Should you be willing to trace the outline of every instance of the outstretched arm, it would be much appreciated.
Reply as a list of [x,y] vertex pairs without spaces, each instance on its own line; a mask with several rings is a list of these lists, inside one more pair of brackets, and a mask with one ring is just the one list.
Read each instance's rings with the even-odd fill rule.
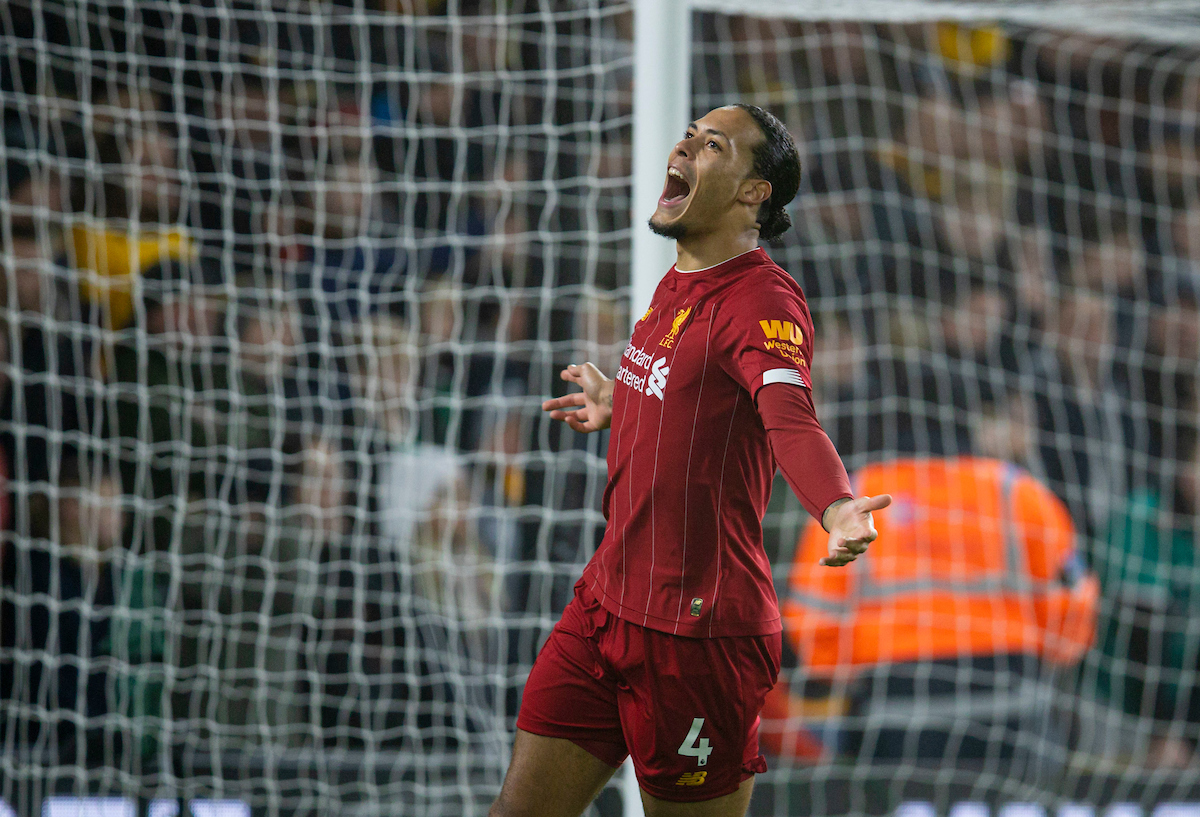
[[853,498],[845,469],[837,452],[817,420],[810,393],[804,387],[781,383],[764,386],[756,397],[758,409],[769,437],[775,458],[786,480],[809,512],[829,533],[828,555],[819,562],[827,566],[842,566],[856,559],[876,537],[871,512],[891,504],[891,496]]
[[584,434],[608,428],[611,422],[614,382],[603,375],[591,362],[580,365],[571,364],[559,374],[562,380],[578,384],[583,391],[544,401],[541,408],[553,419],[563,421],[574,430]]

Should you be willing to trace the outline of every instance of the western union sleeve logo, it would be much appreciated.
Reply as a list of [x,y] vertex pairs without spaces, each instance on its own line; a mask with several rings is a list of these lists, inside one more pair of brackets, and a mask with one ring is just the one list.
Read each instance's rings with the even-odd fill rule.
[[705,784],[707,773],[706,771],[698,771],[694,772],[684,773],[677,781],[676,786],[699,786]]
[[661,341],[659,345],[668,348],[672,347],[683,324],[686,320],[691,311],[691,306],[678,310],[672,324],[672,328]]
[[807,365],[801,347],[804,337],[800,326],[790,321],[768,320],[758,321],[765,335],[764,348],[794,363],[798,367],[803,367]]
[[801,328],[789,321],[769,320],[760,320],[760,325],[767,340],[778,340],[798,345],[803,344],[803,336]]

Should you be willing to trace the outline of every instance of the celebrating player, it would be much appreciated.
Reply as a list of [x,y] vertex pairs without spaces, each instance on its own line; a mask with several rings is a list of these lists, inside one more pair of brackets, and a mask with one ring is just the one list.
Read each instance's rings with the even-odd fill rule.
[[843,566],[863,553],[876,536],[870,513],[891,503],[889,495],[853,498],[842,462],[816,420],[810,389],[813,326],[801,288],[757,246],[791,227],[785,208],[799,189],[800,161],[792,137],[775,117],[756,106],[736,105],[714,110],[692,124],[670,154],[664,190],[649,226],[677,242],[677,263],[662,279],[611,380],[590,363],[569,366],[561,375],[583,391],[545,402],[542,408],[580,433],[612,427],[604,508],[607,524],[604,538],[537,660],[525,687],[511,765],[491,815],[574,816],[582,812],[628,755],[632,757],[647,815],[744,815],[755,775],[767,767],[758,749],[758,714],[780,668],[781,622],[761,526],[777,464],[805,507],[830,532],[825,566]]

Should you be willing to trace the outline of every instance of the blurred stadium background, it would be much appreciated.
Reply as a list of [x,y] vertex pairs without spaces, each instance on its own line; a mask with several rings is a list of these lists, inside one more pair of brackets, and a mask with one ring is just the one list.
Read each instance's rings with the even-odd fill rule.
[[[648,214],[633,209],[636,4],[593,0],[128,0],[10,0],[0,10],[0,302],[0,708],[0,815],[483,815],[501,783],[524,676],[601,534],[605,437],[565,434],[538,411],[564,364],[589,358],[613,374],[630,326],[635,241]],[[804,152],[805,182],[791,212],[797,228],[769,251],[804,285],[817,323],[815,391],[821,418],[852,470],[898,457],[991,457],[1019,465],[1058,496],[1072,516],[1081,562],[1101,579],[1093,645],[1066,667],[1034,658],[1022,724],[986,718],[974,737],[1009,749],[933,754],[912,740],[889,758],[845,737],[869,727],[872,686],[852,671],[818,679],[794,656],[767,724],[771,771],[759,778],[752,814],[1073,815],[1200,814],[1200,769],[1200,465],[1196,383],[1200,367],[1200,10],[1184,2],[863,2],[686,11],[687,48],[638,71],[684,72],[692,115],[736,99],[768,107],[788,124]],[[808,519],[780,481],[765,529],[785,597],[793,549]],[[940,694],[967,703],[1010,687],[996,663],[953,665]],[[595,814],[627,814],[616,788],[601,795]],[[942,705],[915,694],[913,722]],[[976,708],[954,715],[970,732]],[[948,667],[930,655],[929,678]]]

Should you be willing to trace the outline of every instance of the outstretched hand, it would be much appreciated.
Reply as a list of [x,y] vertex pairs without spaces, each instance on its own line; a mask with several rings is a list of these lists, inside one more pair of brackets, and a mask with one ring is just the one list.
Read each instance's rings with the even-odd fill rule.
[[892,503],[891,495],[884,494],[872,497],[865,496],[843,502],[832,509],[832,515],[828,527],[829,533],[828,556],[821,559],[819,563],[826,566],[843,566],[853,561],[867,550],[868,545],[877,538],[878,534],[874,527],[871,512],[885,508]]
[[589,362],[581,365],[571,364],[560,373],[561,379],[579,385],[583,391],[544,401],[541,408],[553,419],[563,421],[574,430],[584,434],[609,428],[611,421],[614,382],[603,375],[596,366]]

